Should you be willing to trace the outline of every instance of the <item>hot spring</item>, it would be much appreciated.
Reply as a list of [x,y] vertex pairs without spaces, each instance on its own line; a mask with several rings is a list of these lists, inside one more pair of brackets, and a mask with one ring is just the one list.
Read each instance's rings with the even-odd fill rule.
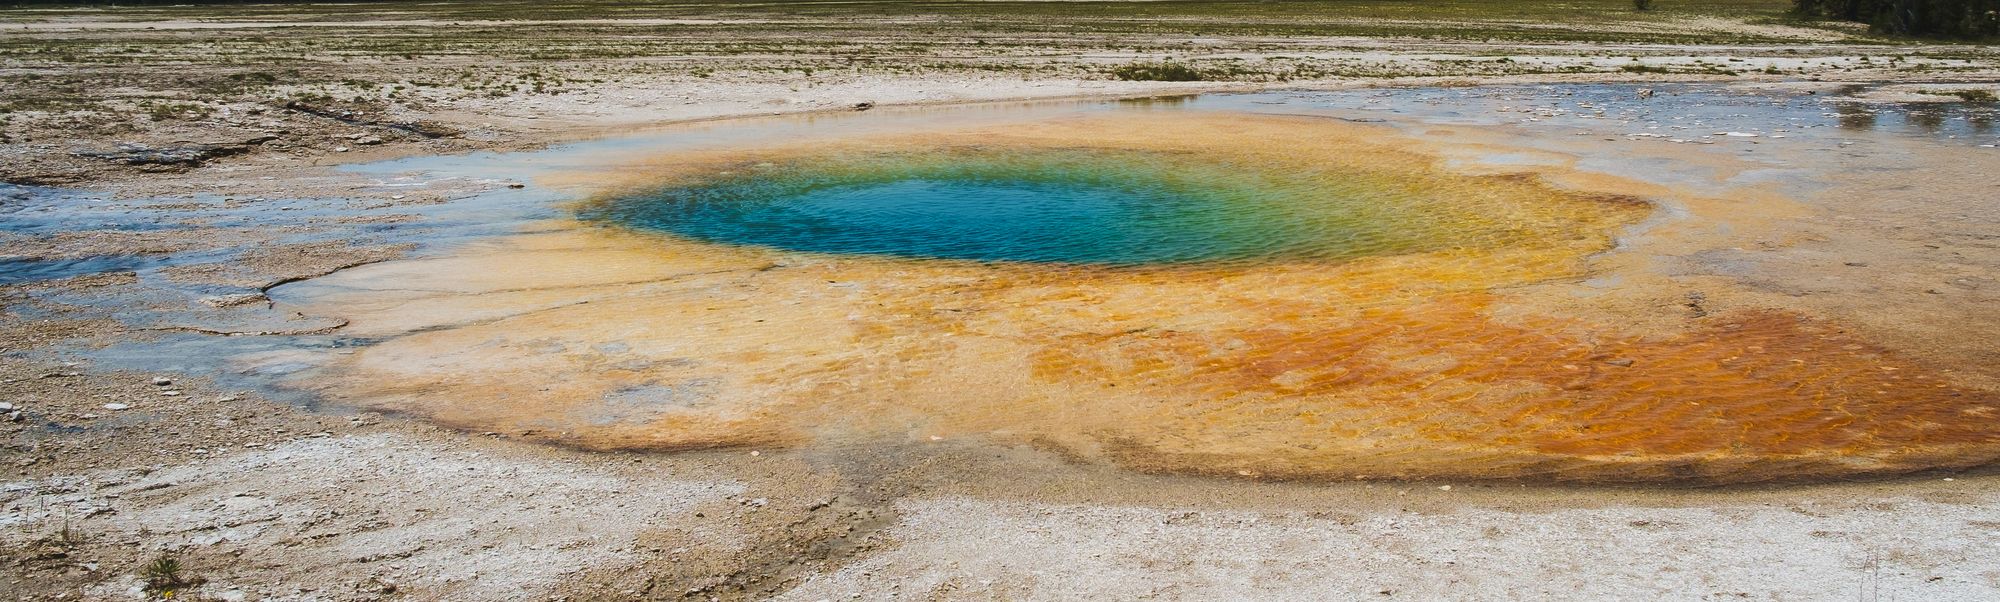
[[[1492,224],[1476,224],[1440,195],[1426,195],[1420,184],[1366,173],[1317,170],[1282,172],[1155,153],[1109,151],[936,149],[918,153],[879,153],[758,163],[720,172],[711,178],[618,198],[585,213],[588,217],[713,243],[754,245],[798,251],[988,261],[1121,265],[1260,261],[1334,261],[1363,256],[1418,252],[1471,244],[1505,235]],[[1440,220],[1458,220],[1458,227],[1441,227]]]
[[[337,313],[350,321],[343,334],[381,340],[335,360],[304,384],[346,404],[415,414],[463,428],[598,449],[682,449],[748,446],[855,448],[966,440],[1024,446],[1141,471],[1288,478],[1535,478],[1590,481],[1760,481],[1969,465],[2000,456],[1991,415],[2000,399],[1953,382],[1837,326],[1787,311],[1683,312],[1685,290],[1617,253],[1619,237],[1657,214],[1653,188],[1556,164],[1466,171],[1452,167],[1446,148],[1380,127],[1302,116],[1137,112],[722,145],[639,156],[546,178],[590,189],[568,219],[436,257],[359,267],[296,287],[307,313]],[[1589,283],[1613,281],[1628,301],[1613,303]]]

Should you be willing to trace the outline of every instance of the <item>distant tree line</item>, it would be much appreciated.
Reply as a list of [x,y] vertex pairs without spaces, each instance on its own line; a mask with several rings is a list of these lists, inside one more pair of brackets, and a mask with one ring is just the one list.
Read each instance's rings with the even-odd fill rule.
[[2000,37],[2000,0],[1794,0],[1796,12],[1803,16],[1866,23],[1877,33],[1903,36],[1971,39],[1988,39]]

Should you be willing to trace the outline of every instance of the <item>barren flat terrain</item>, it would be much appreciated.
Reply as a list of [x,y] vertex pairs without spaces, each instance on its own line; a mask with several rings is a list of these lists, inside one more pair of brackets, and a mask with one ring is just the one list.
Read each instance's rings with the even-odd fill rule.
[[[1618,2],[1059,2],[647,3],[596,1],[0,7],[0,469],[0,598],[253,600],[1506,599],[1988,600],[2000,596],[2000,489],[1989,467],[2000,454],[2000,189],[2000,53],[1989,46],[1878,38],[1859,25],[1796,20],[1776,1]],[[843,190],[930,193],[907,183],[1057,205],[870,214]]]

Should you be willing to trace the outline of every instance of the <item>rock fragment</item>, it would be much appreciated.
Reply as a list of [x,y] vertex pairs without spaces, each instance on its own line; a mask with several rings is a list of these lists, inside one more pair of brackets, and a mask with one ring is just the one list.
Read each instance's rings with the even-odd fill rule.
[[219,308],[230,308],[254,304],[269,304],[271,300],[265,295],[261,293],[241,293],[203,297],[201,301],[208,306]]
[[139,144],[128,143],[119,145],[115,151],[72,151],[74,156],[103,159],[128,165],[155,165],[191,167],[198,166],[213,158],[241,154],[249,151],[248,146],[240,144],[183,144],[161,147],[155,147]]

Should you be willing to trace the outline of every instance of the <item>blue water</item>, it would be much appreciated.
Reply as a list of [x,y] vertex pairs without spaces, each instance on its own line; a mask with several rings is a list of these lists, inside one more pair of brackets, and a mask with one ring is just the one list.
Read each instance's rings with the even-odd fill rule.
[[172,258],[160,256],[125,255],[55,259],[22,259],[0,258],[0,285],[66,278],[155,267],[172,263]]
[[680,190],[662,199],[646,223],[669,232],[712,242],[757,245],[810,252],[896,255],[967,260],[1100,263],[1154,263],[1251,256],[1272,253],[1268,239],[1228,232],[1226,221],[1206,216],[1208,199],[1195,199],[1160,190],[1058,182],[915,179],[811,189],[796,194],[754,199],[715,199],[715,190]]
[[1297,180],[1265,178],[1221,165],[1203,165],[1135,155],[1055,152],[952,157],[918,156],[865,157],[849,162],[767,165],[717,181],[682,185],[611,201],[586,216],[709,242],[820,253],[886,255],[936,259],[1124,265],[1278,259],[1324,259],[1414,248],[1409,237],[1397,237],[1377,215],[1383,204],[1360,202],[1369,195]]

